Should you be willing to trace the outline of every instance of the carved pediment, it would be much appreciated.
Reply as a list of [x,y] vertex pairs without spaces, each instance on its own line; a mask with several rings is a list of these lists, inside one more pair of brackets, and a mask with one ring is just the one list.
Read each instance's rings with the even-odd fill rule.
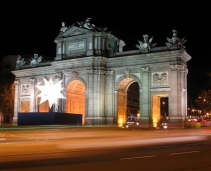
[[74,36],[78,35],[87,34],[85,33],[89,32],[91,31],[83,28],[81,28],[74,26],[72,26],[72,27],[68,29],[64,32],[62,32],[57,36],[56,40],[63,38]]

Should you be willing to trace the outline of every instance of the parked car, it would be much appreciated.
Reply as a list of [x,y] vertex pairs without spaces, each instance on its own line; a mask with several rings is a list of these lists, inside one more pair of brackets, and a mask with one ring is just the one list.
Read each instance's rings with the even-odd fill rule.
[[207,119],[206,120],[202,120],[201,122],[202,126],[210,126],[211,124],[211,120]]
[[134,128],[134,129],[139,127],[140,123],[139,125],[139,121],[130,121],[126,122],[125,124],[123,124],[122,128]]
[[164,129],[167,129],[168,127],[168,118],[165,117],[161,119],[160,123],[160,127]]
[[166,122],[162,122],[161,125],[162,128],[167,129],[168,127],[168,123]]

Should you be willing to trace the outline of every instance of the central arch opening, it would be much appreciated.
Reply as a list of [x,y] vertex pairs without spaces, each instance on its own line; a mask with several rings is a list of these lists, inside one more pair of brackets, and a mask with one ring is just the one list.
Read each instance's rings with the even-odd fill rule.
[[67,113],[78,114],[82,114],[82,125],[86,124],[85,123],[85,87],[83,83],[79,80],[75,80],[71,82],[70,82],[67,87],[66,90],[66,111]]
[[139,86],[137,82],[132,78],[125,78],[120,82],[118,86],[117,101],[117,118],[118,126],[120,127],[125,123],[128,121],[136,121],[140,120],[140,106],[139,97],[140,99],[139,92]]

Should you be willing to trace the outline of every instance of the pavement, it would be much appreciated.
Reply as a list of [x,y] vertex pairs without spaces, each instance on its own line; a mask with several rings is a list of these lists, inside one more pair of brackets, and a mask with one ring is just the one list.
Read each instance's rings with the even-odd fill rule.
[[[82,125],[84,126],[78,125],[19,125],[5,124],[1,124],[0,126],[0,130],[26,130],[43,129],[53,129],[57,128],[58,129],[73,128],[77,128],[82,129],[86,128],[89,129],[93,128],[110,129],[117,129],[140,130],[163,130],[168,129],[166,130],[177,129],[195,129],[206,128],[204,127],[196,128],[187,128],[184,126],[178,125],[180,126],[168,126],[167,128],[157,127],[150,127],[132,126],[127,127],[129,128],[123,127],[119,127],[116,125]],[[206,127],[207,128],[211,127],[211,126],[206,126]]]

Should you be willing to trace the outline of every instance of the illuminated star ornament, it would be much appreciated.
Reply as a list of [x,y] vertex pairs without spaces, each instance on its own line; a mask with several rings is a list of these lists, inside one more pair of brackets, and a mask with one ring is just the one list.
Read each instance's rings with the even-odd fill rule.
[[52,78],[51,76],[48,82],[45,78],[43,78],[44,82],[45,85],[43,86],[35,86],[42,92],[36,97],[41,97],[41,99],[40,104],[46,101],[47,99],[48,101],[50,109],[51,108],[53,104],[57,104],[57,100],[58,98],[62,98],[65,99],[65,98],[61,93],[62,90],[64,89],[61,84],[62,82],[62,80],[61,80],[58,82],[54,84]]

